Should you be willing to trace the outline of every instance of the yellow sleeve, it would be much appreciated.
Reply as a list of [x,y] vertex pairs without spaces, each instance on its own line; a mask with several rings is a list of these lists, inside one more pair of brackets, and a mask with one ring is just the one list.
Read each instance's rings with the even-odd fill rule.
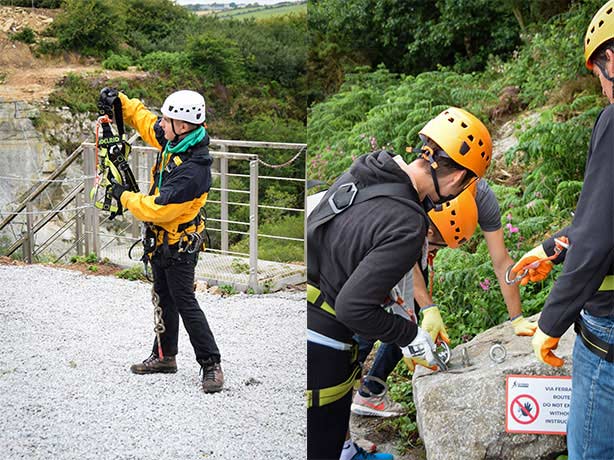
[[141,101],[137,99],[130,99],[122,93],[118,93],[122,104],[122,110],[124,119],[126,123],[138,131],[141,137],[146,143],[155,148],[160,149],[162,148],[156,138],[154,126],[158,118],[156,115],[147,109],[145,107]]
[[159,205],[154,202],[158,195],[147,196],[141,193],[126,191],[121,196],[121,200],[123,207],[127,209],[138,219],[145,222],[150,222],[156,224],[162,224],[171,222],[185,212],[186,207],[186,203],[175,203],[163,205]]

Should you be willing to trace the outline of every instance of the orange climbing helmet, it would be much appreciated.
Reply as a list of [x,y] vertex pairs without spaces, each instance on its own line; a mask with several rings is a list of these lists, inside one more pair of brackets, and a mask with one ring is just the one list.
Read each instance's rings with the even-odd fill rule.
[[488,129],[478,118],[465,110],[454,107],[450,107],[428,122],[422,129],[419,134],[427,137],[436,143],[453,161],[472,172],[478,177],[483,177],[490,163],[492,155],[492,141]]
[[584,51],[585,65],[589,70],[593,70],[593,64],[590,60],[596,50],[604,43],[614,37],[614,0],[611,0],[604,4],[592,19],[588,27],[584,40]]
[[456,248],[471,238],[477,227],[478,221],[478,213],[473,191],[470,187],[461,192],[456,198],[439,205],[427,213],[432,223],[440,233],[448,247],[453,249]]

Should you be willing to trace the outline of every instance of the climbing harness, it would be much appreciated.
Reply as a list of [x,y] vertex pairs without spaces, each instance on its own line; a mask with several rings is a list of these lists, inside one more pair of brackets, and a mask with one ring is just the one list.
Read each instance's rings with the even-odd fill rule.
[[154,307],[154,331],[157,338],[158,356],[160,359],[164,359],[163,352],[161,342],[161,335],[166,331],[165,326],[162,315],[163,313],[162,308],[160,304],[160,300],[159,296],[155,291],[153,285],[151,291],[152,299],[152,303]]
[[[134,175],[127,161],[131,150],[131,146],[126,139],[120,98],[116,98],[113,103],[113,108],[110,113],[104,113],[99,116],[96,123],[96,140],[95,145],[97,172],[94,188],[90,191],[90,196],[97,208],[111,213],[109,220],[111,220],[116,216],[123,214],[123,207],[117,199],[115,205],[113,201],[111,179],[124,186],[130,191],[138,192],[139,188]],[[112,125],[114,121],[117,127],[117,134],[113,133]]]
[[568,238],[564,236],[554,239],[555,244],[554,255],[536,260],[526,265],[521,269],[516,277],[510,280],[510,276],[511,272],[515,264],[510,265],[505,272],[505,280],[506,284],[511,285],[519,283],[529,272],[529,270],[537,268],[542,263],[556,259],[562,252],[564,250],[568,249],[570,245]]

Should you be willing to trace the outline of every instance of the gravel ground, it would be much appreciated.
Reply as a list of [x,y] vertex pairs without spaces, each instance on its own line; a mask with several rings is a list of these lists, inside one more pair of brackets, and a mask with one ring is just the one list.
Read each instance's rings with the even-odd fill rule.
[[153,317],[149,284],[101,276],[88,276],[69,270],[39,266],[0,266],[0,337],[3,351],[0,355],[0,441],[3,459],[251,459],[305,459],[306,423],[304,400],[305,368],[305,293],[284,293],[256,296],[240,295],[222,298],[198,291],[197,297],[209,321],[221,351],[227,387],[219,394],[207,395],[200,390],[199,369],[186,333],[181,325],[177,374],[136,376],[130,373],[128,365],[148,357],[153,337]]

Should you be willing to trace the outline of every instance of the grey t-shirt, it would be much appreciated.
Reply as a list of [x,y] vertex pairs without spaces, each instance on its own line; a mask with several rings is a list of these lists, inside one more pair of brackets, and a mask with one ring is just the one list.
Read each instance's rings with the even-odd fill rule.
[[488,232],[497,231],[501,226],[501,215],[499,205],[495,195],[486,180],[482,179],[478,181],[476,196],[476,203],[478,211],[478,223],[483,232]]

